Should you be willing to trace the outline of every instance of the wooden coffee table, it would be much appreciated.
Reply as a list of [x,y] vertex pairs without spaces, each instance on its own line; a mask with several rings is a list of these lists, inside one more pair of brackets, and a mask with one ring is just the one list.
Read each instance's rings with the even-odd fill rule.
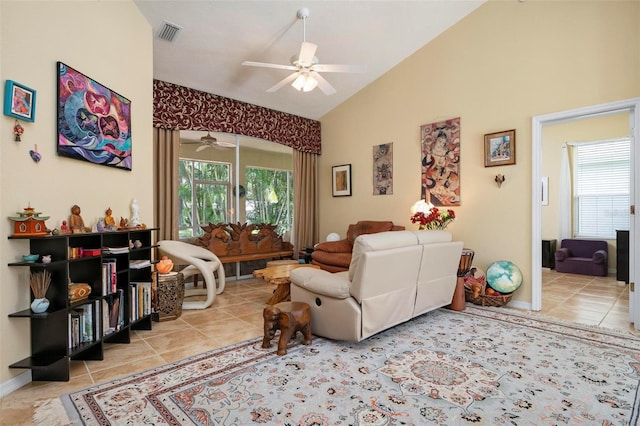
[[269,284],[277,286],[267,304],[272,305],[281,302],[290,300],[290,274],[291,270],[303,267],[309,267],[319,269],[321,268],[317,265],[311,264],[297,264],[279,265],[256,270],[252,272],[255,278],[262,278]]

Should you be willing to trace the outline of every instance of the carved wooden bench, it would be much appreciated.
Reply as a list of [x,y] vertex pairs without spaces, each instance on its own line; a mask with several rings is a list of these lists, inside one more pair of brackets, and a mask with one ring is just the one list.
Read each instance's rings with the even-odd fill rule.
[[268,259],[293,258],[293,246],[288,242],[283,241],[281,236],[275,232],[276,225],[269,224],[223,223],[214,224],[210,223],[202,228],[206,233],[195,241],[195,245],[206,248],[215,254],[222,263],[228,263]]

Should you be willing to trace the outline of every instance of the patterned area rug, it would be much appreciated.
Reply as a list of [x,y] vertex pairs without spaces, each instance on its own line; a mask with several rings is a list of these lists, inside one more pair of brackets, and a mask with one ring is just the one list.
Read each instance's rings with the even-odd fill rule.
[[358,343],[335,342],[315,337],[311,346],[300,345],[301,336],[289,346],[287,355],[280,357],[275,354],[275,344],[269,349],[261,349],[261,339],[254,339],[70,394],[62,398],[71,420],[89,425],[163,425],[241,425],[264,424],[291,425],[409,425],[420,424],[449,425],[635,425],[638,420],[638,393],[640,373],[640,339],[629,334],[567,324],[524,313],[520,314],[503,308],[491,309],[469,306],[462,312],[439,309]]

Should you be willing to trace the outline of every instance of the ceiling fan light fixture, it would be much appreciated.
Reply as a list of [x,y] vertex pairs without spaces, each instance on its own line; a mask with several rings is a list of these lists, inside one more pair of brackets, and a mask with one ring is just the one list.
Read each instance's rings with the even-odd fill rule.
[[293,81],[292,85],[296,90],[306,92],[312,91],[318,84],[318,81],[307,73],[302,73]]

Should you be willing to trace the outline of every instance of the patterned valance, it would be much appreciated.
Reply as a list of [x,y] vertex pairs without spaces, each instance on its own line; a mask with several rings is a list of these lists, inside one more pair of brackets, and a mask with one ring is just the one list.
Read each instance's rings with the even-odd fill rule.
[[259,138],[282,144],[297,150],[317,154],[321,154],[321,133],[320,122],[201,91],[158,80],[153,80],[154,94],[153,123],[154,127],[178,130],[198,130],[230,133]]

